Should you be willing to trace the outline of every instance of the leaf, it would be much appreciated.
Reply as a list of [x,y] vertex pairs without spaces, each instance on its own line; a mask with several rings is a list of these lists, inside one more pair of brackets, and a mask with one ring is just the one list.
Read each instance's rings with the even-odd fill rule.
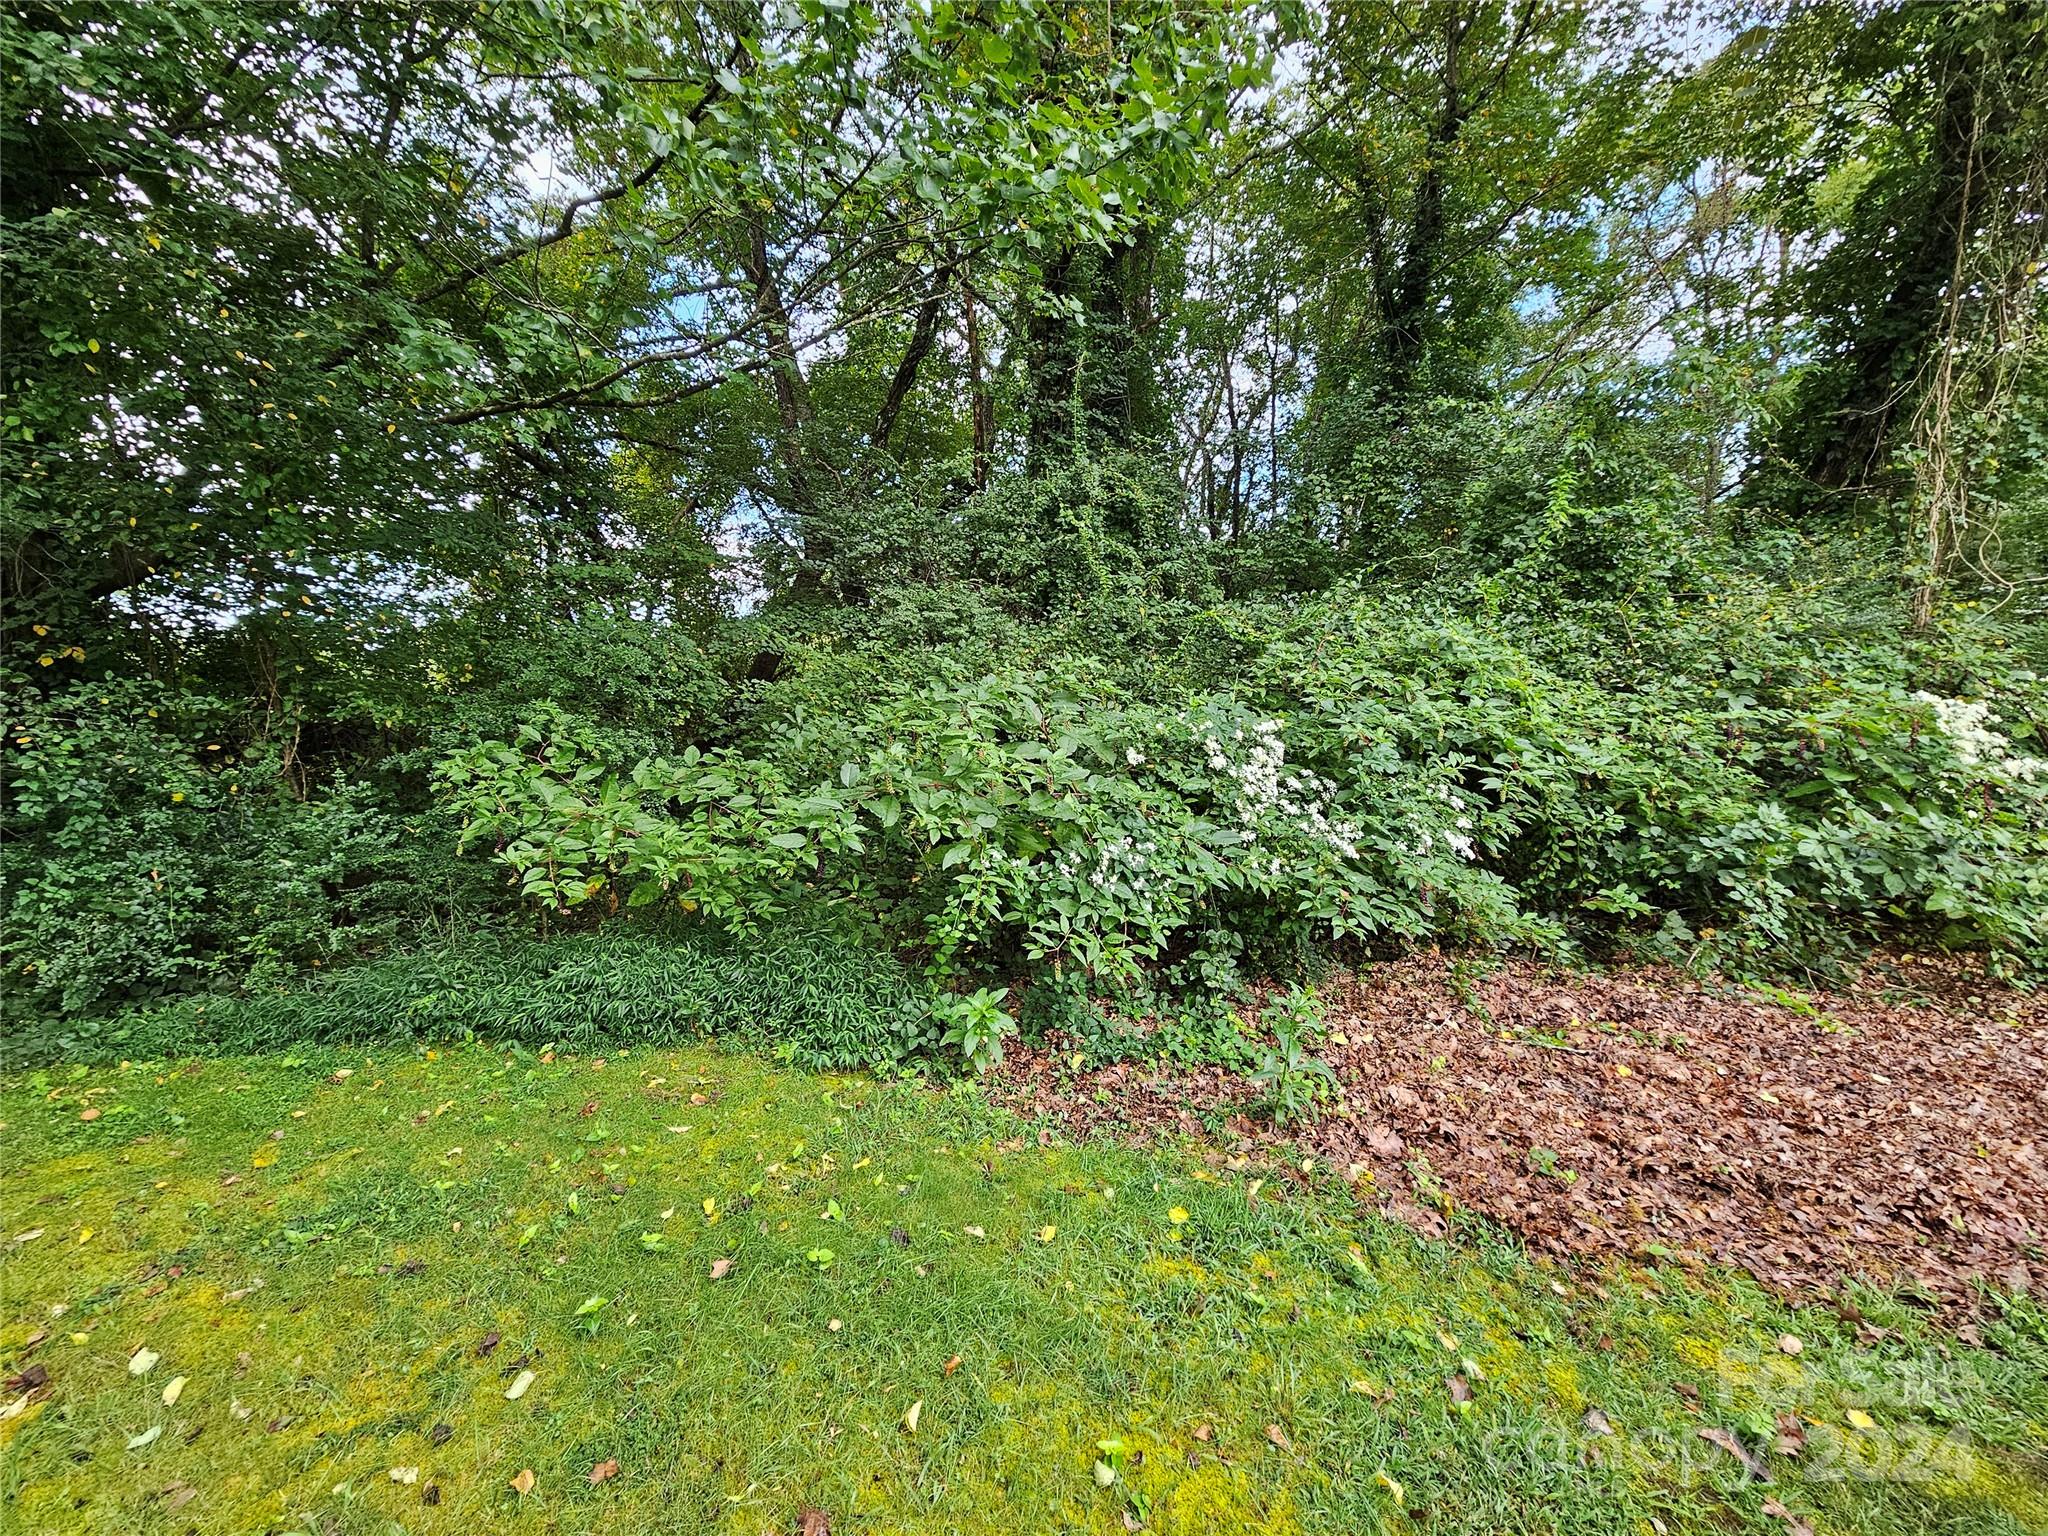
[[266,1142],[255,1150],[251,1158],[252,1167],[259,1169],[268,1168],[276,1163],[278,1156],[278,1145],[273,1142]]
[[1281,1426],[1276,1423],[1269,1423],[1265,1428],[1265,1435],[1268,1441],[1278,1448],[1285,1450],[1291,1450],[1291,1443]]
[[1582,1418],[1587,1429],[1593,1433],[1604,1436],[1612,1436],[1615,1432],[1609,1419],[1599,1407],[1589,1407]]
[[162,1435],[162,1425],[156,1425],[128,1439],[126,1449],[133,1450],[145,1448],[154,1443]]
[[1779,1454],[1791,1457],[1802,1453],[1806,1445],[1806,1435],[1798,1414],[1787,1412],[1777,1414],[1776,1427],[1777,1431],[1775,1447]]
[[388,1467],[387,1476],[392,1483],[410,1486],[416,1484],[420,1473],[419,1467],[415,1465],[405,1465]]
[[713,1281],[721,1280],[731,1273],[734,1267],[734,1260],[729,1257],[722,1257],[713,1261],[709,1269],[709,1278]]
[[1768,1471],[1763,1465],[1734,1434],[1725,1429],[1715,1426],[1701,1426],[1696,1432],[1699,1438],[1722,1449],[1738,1459],[1757,1480],[1763,1482],[1771,1481]]
[[158,1363],[161,1357],[159,1353],[146,1347],[139,1349],[130,1357],[127,1368],[130,1375],[136,1377],[144,1375]]
[[188,1377],[180,1374],[167,1382],[162,1392],[162,1403],[168,1408],[176,1405],[188,1381]]
[[1169,1220],[1176,1227],[1186,1224],[1190,1219],[1190,1214],[1184,1207],[1175,1206],[1169,1212]]
[[519,1372],[504,1394],[505,1400],[516,1401],[523,1397],[536,1378],[536,1373],[529,1368]]
[[912,1402],[902,1415],[901,1424],[906,1433],[916,1434],[921,1415],[922,1403],[921,1399]]
[[1196,1427],[1193,1432],[1193,1436],[1198,1442],[1207,1443],[1213,1439],[1213,1427],[1208,1423],[1204,1422]]
[[1778,1336],[1776,1343],[1779,1350],[1790,1356],[1797,1356],[1803,1352],[1803,1342],[1796,1336],[1789,1333],[1785,1333]]
[[1846,1418],[1848,1423],[1851,1427],[1860,1431],[1869,1431],[1877,1427],[1874,1419],[1864,1411],[1852,1408],[1847,1411]]
[[1799,1517],[1774,1497],[1766,1497],[1761,1506],[1763,1513],[1781,1519],[1787,1527],[1787,1536],[1814,1536],[1814,1529],[1812,1525]]
[[826,1512],[814,1507],[805,1507],[800,1511],[798,1536],[830,1536],[830,1519]]
[[593,1485],[599,1485],[615,1477],[620,1469],[618,1461],[613,1458],[607,1458],[594,1464],[588,1475],[588,1482]]
[[1375,1473],[1375,1482],[1389,1492],[1397,1508],[1405,1506],[1405,1490],[1400,1482],[1382,1470]]
[[943,1376],[950,1377],[958,1368],[961,1363],[962,1358],[959,1354],[955,1354],[946,1361],[942,1371]]
[[1461,1407],[1472,1403],[1474,1394],[1467,1378],[1461,1374],[1453,1374],[1445,1379],[1445,1386],[1453,1403]]
[[1104,1461],[1098,1459],[1093,1464],[1092,1473],[1094,1480],[1100,1488],[1108,1488],[1115,1483],[1117,1476],[1115,1470]]
[[531,1494],[535,1486],[536,1479],[532,1468],[524,1468],[510,1480],[510,1486],[523,1498]]
[[1057,1235],[1057,1227],[1049,1224],[1040,1228],[1035,1234],[1036,1240],[1042,1244],[1050,1244]]

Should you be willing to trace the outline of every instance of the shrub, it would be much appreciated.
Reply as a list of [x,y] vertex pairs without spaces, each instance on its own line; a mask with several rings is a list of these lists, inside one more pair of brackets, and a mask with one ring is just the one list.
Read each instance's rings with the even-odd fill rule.
[[89,1030],[47,1031],[18,1036],[12,1054],[112,1054],[158,1058],[197,1053],[230,1054],[315,1045],[365,1046],[405,1041],[468,1039],[587,1050],[603,1046],[677,1043],[719,1035],[812,1067],[882,1067],[907,1060],[937,1043],[929,995],[894,961],[822,930],[794,928],[741,945],[702,929],[682,937],[615,928],[538,940],[486,935],[359,964],[296,986],[180,1001]]
[[36,1015],[76,1017],[106,1012],[228,978],[265,982],[389,942],[420,903],[412,851],[441,844],[438,825],[428,843],[409,843],[403,827],[374,803],[363,785],[341,778],[299,791],[282,770],[283,745],[254,734],[244,712],[224,701],[142,681],[109,679],[45,696],[19,695],[7,728],[5,833],[0,848],[6,919],[0,945],[16,1006]]

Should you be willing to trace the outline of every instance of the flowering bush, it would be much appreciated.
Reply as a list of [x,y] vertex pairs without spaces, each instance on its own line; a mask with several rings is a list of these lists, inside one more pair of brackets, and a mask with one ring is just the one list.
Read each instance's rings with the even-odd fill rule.
[[1338,778],[1289,761],[1285,724],[1224,695],[1171,711],[1068,690],[1041,691],[1032,677],[1009,675],[917,694],[849,720],[831,738],[835,769],[805,783],[786,764],[821,752],[816,722],[791,727],[773,757],[695,752],[613,768],[589,757],[591,743],[559,715],[534,720],[513,743],[486,743],[442,765],[469,844],[487,840],[525,894],[562,911],[597,902],[606,913],[663,900],[742,929],[821,902],[926,952],[929,970],[943,976],[1008,956],[1118,982],[1215,927],[1316,940],[1468,929],[1504,937],[1523,930],[1503,883],[1475,866],[1474,824],[1446,763]]
[[[567,716],[540,712],[511,743],[484,743],[442,765],[469,846],[489,846],[525,895],[564,916],[656,906],[744,933],[818,910],[904,953],[951,991],[994,973],[1052,982],[1025,994],[1090,1034],[1087,995],[1111,993],[1163,1015],[1190,991],[1218,995],[1342,942],[1410,937],[1634,951],[1753,973],[1807,965],[1900,930],[2038,959],[2048,915],[2048,785],[2032,757],[2029,679],[2015,672],[1997,707],[1916,695],[1865,660],[1730,665],[1723,676],[1671,671],[1632,683],[1535,659],[1479,620],[1334,600],[1274,616],[1234,609],[1198,653],[1144,663],[1022,658],[988,673],[948,649],[834,648],[821,687],[802,669],[764,693],[732,745],[616,764]],[[1186,1035],[1208,1056],[1242,1054],[1241,1032],[1197,1021]]]

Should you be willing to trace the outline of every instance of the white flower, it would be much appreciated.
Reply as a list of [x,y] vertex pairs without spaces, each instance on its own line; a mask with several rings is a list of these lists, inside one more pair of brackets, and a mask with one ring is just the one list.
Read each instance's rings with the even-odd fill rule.
[[1126,748],[1126,760],[1128,765],[1134,767],[1141,765],[1145,762],[1145,756],[1135,748]]

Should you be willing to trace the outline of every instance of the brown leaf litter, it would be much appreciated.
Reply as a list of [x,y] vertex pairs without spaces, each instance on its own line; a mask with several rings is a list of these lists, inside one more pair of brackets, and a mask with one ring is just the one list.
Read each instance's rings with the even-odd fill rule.
[[1327,1027],[1313,1048],[1339,1075],[1345,1098],[1311,1124],[1284,1132],[1270,1125],[1243,1076],[1223,1069],[1115,1064],[1073,1073],[1059,1042],[1011,1053],[995,1091],[1022,1110],[1122,1135],[1198,1134],[1221,1113],[1231,1139],[1288,1145],[1356,1178],[1361,1197],[1435,1236],[1447,1205],[1485,1214],[1546,1255],[1649,1257],[1741,1267],[1781,1293],[1810,1296],[1855,1275],[1902,1287],[1944,1307],[1967,1306],[1979,1280],[2039,1294],[2048,1278],[2048,1000],[2002,987],[1962,960],[1888,957],[1839,992],[1771,995],[1658,967],[1575,974],[1525,960],[1502,961],[1482,976],[1429,952],[1378,966],[1325,988]]

